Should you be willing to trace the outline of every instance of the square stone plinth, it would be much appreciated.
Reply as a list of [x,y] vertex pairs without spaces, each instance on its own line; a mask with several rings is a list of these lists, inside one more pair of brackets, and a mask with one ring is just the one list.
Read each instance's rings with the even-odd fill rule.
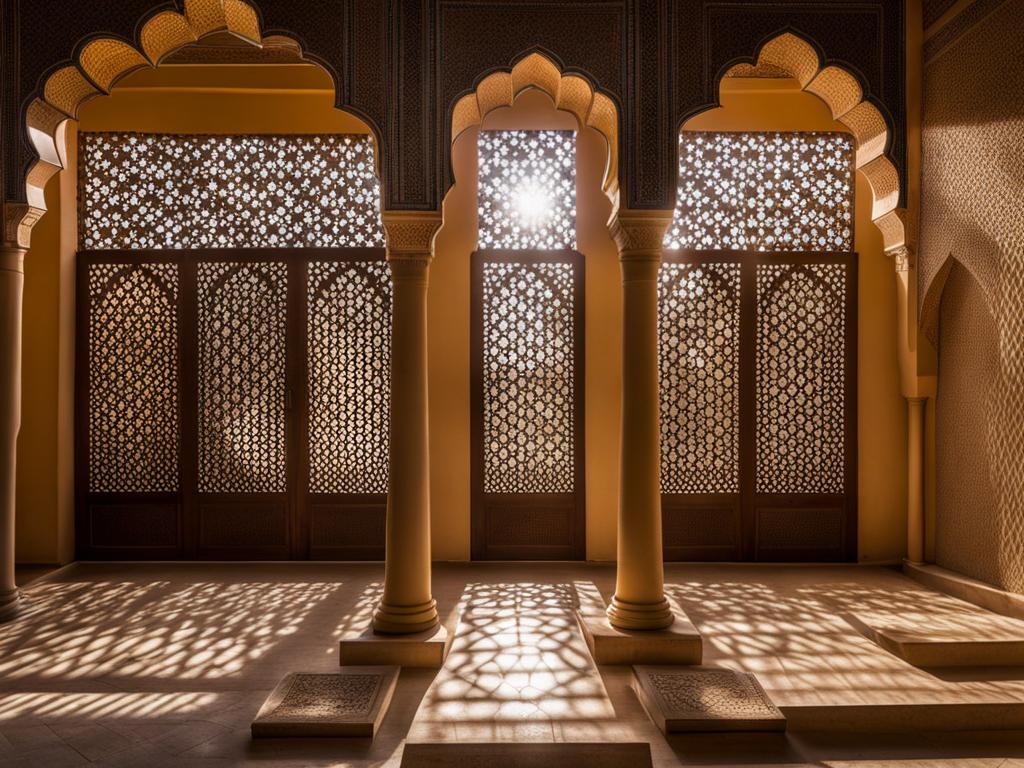
[[985,667],[1024,666],[1024,621],[980,610],[965,605],[965,610],[959,613],[930,611],[878,612],[862,612],[846,616],[847,621],[866,637],[891,653],[918,667]]
[[340,665],[393,665],[404,667],[440,669],[444,662],[449,643],[449,635],[444,625],[440,625],[436,628],[427,632],[408,635],[385,635],[375,634],[371,627],[345,635],[340,642]]
[[291,673],[281,681],[263,705],[251,726],[252,738],[297,737],[357,737],[372,738],[386,713],[397,683],[399,668],[395,666],[367,666],[363,667],[344,667],[337,673]]
[[664,733],[708,732],[785,731],[787,719],[774,704],[753,675],[722,668],[695,667],[636,666],[634,670],[634,689],[652,720]]
[[576,582],[575,587],[578,599],[577,617],[594,660],[598,664],[626,665],[655,664],[699,665],[702,661],[702,641],[700,633],[675,601],[668,599],[676,620],[664,630],[644,631],[622,630],[612,626],[607,617],[606,605],[597,587],[591,582]]

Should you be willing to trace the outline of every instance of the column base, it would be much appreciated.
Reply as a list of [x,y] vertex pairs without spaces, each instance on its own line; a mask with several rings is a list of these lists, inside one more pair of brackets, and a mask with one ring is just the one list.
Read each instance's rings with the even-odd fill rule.
[[25,606],[24,601],[18,588],[4,593],[0,593],[0,623],[12,620],[22,613]]
[[634,603],[622,600],[616,596],[613,597],[607,613],[610,624],[617,629],[628,630],[658,630],[667,628],[674,622],[675,616],[668,601],[663,595],[660,601],[652,603]]
[[437,627],[440,622],[436,607],[436,601],[432,599],[428,602],[412,606],[390,605],[383,601],[379,605],[373,618],[372,629],[375,634],[400,635],[421,633],[429,631]]

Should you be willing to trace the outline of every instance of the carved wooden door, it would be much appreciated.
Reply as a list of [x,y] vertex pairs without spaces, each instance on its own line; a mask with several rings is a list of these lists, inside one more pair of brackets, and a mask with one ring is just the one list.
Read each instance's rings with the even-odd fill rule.
[[79,253],[77,545],[82,558],[319,559],[382,559],[386,500],[390,359],[390,276],[382,249],[342,249],[92,252]]
[[494,250],[473,254],[472,317],[472,551],[474,559],[584,559],[585,539],[583,440],[584,369],[583,364],[583,257],[574,251]]

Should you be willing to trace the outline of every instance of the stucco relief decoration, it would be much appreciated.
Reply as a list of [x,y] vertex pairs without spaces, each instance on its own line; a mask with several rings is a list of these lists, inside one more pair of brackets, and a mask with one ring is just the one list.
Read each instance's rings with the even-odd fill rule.
[[479,140],[479,247],[501,249],[572,249],[576,247],[575,150],[575,134],[571,131],[482,131]]
[[81,135],[80,245],[84,249],[162,249],[262,247],[383,247],[379,182],[374,172],[373,141],[366,135],[198,136],[160,134],[88,133]]
[[675,215],[664,240],[664,248],[696,250],[819,251],[851,251],[853,246],[853,143],[849,135],[838,133],[735,133],[683,132],[680,137],[679,183]]

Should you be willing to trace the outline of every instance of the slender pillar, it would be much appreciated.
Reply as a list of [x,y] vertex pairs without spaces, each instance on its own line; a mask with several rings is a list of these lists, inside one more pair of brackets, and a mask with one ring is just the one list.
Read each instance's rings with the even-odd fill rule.
[[384,634],[410,634],[429,630],[438,625],[439,620],[431,589],[430,505],[427,380],[427,290],[433,238],[441,223],[440,214],[385,212],[384,217],[393,287],[392,308],[389,485],[387,512],[385,592],[373,620],[374,632]]
[[21,603],[15,580],[15,488],[17,439],[20,426],[21,389],[22,306],[24,277],[23,266],[25,248],[3,243],[0,247],[0,621],[11,619],[18,613]]
[[923,494],[924,480],[923,473],[924,467],[923,454],[924,420],[927,397],[908,397],[908,472],[907,505],[907,558],[909,562],[917,564],[923,563],[925,558],[925,527]]
[[673,623],[674,615],[664,594],[664,583],[660,492],[659,391],[657,338],[658,280],[663,236],[671,220],[671,211],[629,211],[620,209],[614,213],[610,228],[619,250],[623,287],[622,394],[620,460],[621,471],[618,523],[618,554],[616,588],[608,613],[610,624],[619,629],[642,630],[664,629]]

